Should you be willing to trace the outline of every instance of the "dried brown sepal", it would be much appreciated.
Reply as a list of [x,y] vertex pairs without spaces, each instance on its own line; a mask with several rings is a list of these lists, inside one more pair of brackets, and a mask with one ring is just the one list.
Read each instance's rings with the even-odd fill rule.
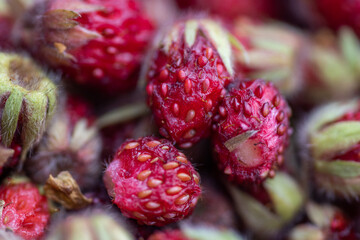
[[82,193],[78,185],[71,175],[68,171],[64,171],[60,173],[55,179],[51,174],[49,177],[44,187],[45,195],[50,199],[60,204],[67,209],[71,210],[80,209],[85,207],[92,203],[92,199],[85,197]]

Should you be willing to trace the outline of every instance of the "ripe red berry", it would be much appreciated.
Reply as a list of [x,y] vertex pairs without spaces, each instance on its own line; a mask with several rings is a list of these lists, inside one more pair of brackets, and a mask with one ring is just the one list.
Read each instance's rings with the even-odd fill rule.
[[41,32],[45,41],[36,52],[42,51],[42,56],[46,62],[51,64],[55,67],[60,68],[78,84],[107,93],[114,93],[136,87],[138,71],[148,44],[152,37],[154,26],[141,10],[140,2],[136,0],[79,0],[75,1],[49,0],[46,12],[42,15]]
[[290,133],[289,119],[291,111],[286,101],[272,83],[261,80],[252,80],[238,83],[232,88],[219,107],[219,112],[215,119],[218,120],[214,125],[213,143],[215,156],[220,170],[226,174],[230,180],[240,184],[246,182],[259,182],[267,177],[275,174],[274,169],[276,165],[281,165],[283,161],[283,153],[286,147]]
[[154,55],[148,71],[148,81],[147,92],[149,96],[148,101],[151,107],[161,135],[174,141],[182,148],[186,148],[190,147],[204,137],[209,135],[212,118],[217,108],[218,103],[225,91],[224,87],[231,81],[233,73],[231,59],[231,49],[227,33],[222,30],[220,25],[208,19],[193,19],[176,23],[168,34],[162,41],[158,49]]
[[11,183],[0,186],[0,199],[4,201],[4,203],[0,222],[0,226],[11,230],[25,239],[40,239],[44,232],[45,228],[49,222],[50,216],[46,197],[40,195],[38,188],[30,182],[25,183]]
[[194,169],[184,154],[178,151],[168,140],[151,137],[145,137],[137,140],[128,140],[119,148],[113,160],[107,168],[105,173],[104,180],[109,195],[113,198],[113,202],[117,205],[125,216],[136,219],[140,223],[161,226],[180,220],[189,215],[193,210],[197,202],[201,192],[199,184],[199,175]]

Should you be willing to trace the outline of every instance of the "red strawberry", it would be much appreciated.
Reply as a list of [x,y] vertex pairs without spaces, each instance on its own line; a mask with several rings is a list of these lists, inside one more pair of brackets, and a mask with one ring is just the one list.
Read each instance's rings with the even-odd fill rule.
[[244,15],[255,18],[265,18],[274,15],[276,11],[274,1],[270,0],[176,0],[177,4],[182,8],[191,8],[204,11],[206,10],[213,14],[218,15],[224,18],[231,19],[239,16]]
[[191,239],[187,237],[183,234],[181,230],[176,229],[172,230],[158,231],[151,235],[148,239],[149,240],[191,240]]
[[219,107],[219,113],[216,117],[217,122],[214,126],[214,132],[213,139],[214,151],[220,170],[226,174],[230,180],[240,184],[247,182],[259,182],[267,177],[275,174],[274,169],[283,162],[283,153],[287,145],[290,132],[289,118],[292,113],[286,101],[272,83],[261,80],[252,80],[238,83],[232,88]]
[[117,205],[125,216],[136,219],[140,223],[161,226],[180,220],[189,215],[193,210],[197,202],[201,192],[199,184],[199,175],[188,161],[184,154],[178,151],[168,140],[151,137],[144,137],[137,140],[128,140],[119,148],[114,159],[107,168],[105,173],[104,180],[109,195],[113,198],[113,202]]
[[45,61],[62,70],[71,77],[77,83],[105,93],[114,93],[134,88],[136,86],[139,67],[153,32],[153,25],[140,9],[140,3],[136,0],[78,0],[74,1],[66,0],[48,0],[47,12],[42,15],[41,34],[46,43],[41,43],[40,50]]
[[2,213],[0,222],[0,226],[11,230],[25,239],[40,239],[44,232],[45,228],[49,222],[50,216],[46,197],[40,195],[38,188],[30,182],[24,183],[10,183],[0,186],[0,199],[4,201]]
[[172,29],[162,41],[153,57],[148,74],[148,81],[147,92],[149,96],[148,102],[153,111],[155,119],[160,128],[159,131],[161,135],[172,140],[184,148],[190,147],[201,139],[209,134],[211,122],[219,101],[223,96],[225,92],[224,88],[232,79],[233,71],[231,65],[231,49],[227,33],[223,31],[220,25],[208,19],[193,19],[176,23]]
[[339,29],[340,27],[345,25],[351,27],[360,37],[360,23],[359,19],[360,5],[360,0],[313,0],[324,18],[329,26],[335,29]]

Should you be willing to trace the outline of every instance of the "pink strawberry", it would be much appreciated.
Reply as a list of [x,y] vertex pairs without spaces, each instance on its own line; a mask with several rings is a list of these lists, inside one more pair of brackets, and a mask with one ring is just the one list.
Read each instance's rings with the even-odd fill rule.
[[151,137],[146,137],[136,140],[128,140],[119,148],[113,160],[107,168],[104,176],[104,180],[109,195],[113,198],[113,202],[117,205],[125,216],[138,220],[139,223],[150,225],[162,226],[182,219],[189,215],[193,210],[197,202],[201,192],[199,184],[199,175],[188,161],[185,155],[178,151],[168,140]]
[[170,139],[183,148],[188,148],[201,139],[209,135],[212,118],[217,108],[218,103],[225,93],[225,88],[232,79],[233,72],[231,58],[231,48],[227,32],[224,31],[220,25],[213,21],[208,19],[190,19],[185,21],[181,21],[172,26],[172,28],[162,40],[152,59],[148,73],[148,79],[147,92],[149,96],[148,101],[158,125],[160,134],[165,137]]
[[40,195],[38,188],[30,182],[18,183],[10,183],[12,182],[0,186],[0,198],[3,202],[3,208],[0,223],[0,227],[9,229],[25,239],[40,239],[44,232],[50,218],[50,215],[46,197]]
[[236,83],[220,105],[218,114],[215,118],[213,141],[215,158],[217,159],[219,169],[227,175],[230,180],[240,184],[247,182],[260,182],[269,175],[274,177],[276,165],[281,165],[283,161],[283,153],[287,145],[289,136],[291,132],[289,120],[291,111],[286,101],[272,83],[261,80],[253,80]]
[[137,81],[138,71],[148,44],[151,39],[154,27],[150,21],[141,10],[140,2],[136,0],[78,0],[74,1],[68,0],[47,0],[47,11],[41,16],[40,38],[45,40],[35,50],[42,53],[42,58],[53,66],[61,69],[72,78],[78,84],[107,93],[114,93],[135,88]]

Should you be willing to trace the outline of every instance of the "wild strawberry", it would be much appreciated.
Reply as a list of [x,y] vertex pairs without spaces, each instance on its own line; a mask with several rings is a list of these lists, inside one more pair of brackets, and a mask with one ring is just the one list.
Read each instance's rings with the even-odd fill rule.
[[303,192],[298,183],[288,174],[284,172],[280,172],[273,178],[268,178],[261,185],[253,184],[238,188],[234,186],[230,186],[229,189],[235,203],[236,211],[245,223],[247,228],[253,232],[254,234],[262,239],[267,239],[274,236],[298,214],[304,203],[305,197]]
[[113,197],[113,202],[117,205],[125,216],[136,219],[141,224],[162,226],[183,219],[192,212],[197,202],[201,192],[199,184],[199,175],[194,169],[187,159],[185,155],[178,151],[168,140],[151,137],[146,137],[136,140],[127,140],[119,149],[113,160],[107,168],[104,177],[104,181],[108,191],[109,196]]
[[231,58],[231,49],[228,37],[228,33],[224,31],[220,25],[209,19],[191,19],[185,21],[177,22],[162,40],[151,62],[148,72],[148,79],[147,92],[149,96],[148,100],[149,104],[152,109],[155,119],[160,128],[159,131],[161,135],[177,143],[180,147],[185,148],[191,147],[195,143],[209,134],[212,118],[217,108],[219,100],[224,96],[225,88],[232,79],[233,72]]
[[1,122],[0,129],[0,174],[4,167],[11,167],[17,162],[18,158],[25,159],[27,153],[33,145],[39,142],[47,126],[53,115],[56,104],[56,88],[54,84],[42,70],[29,58],[20,55],[3,53],[0,52],[0,118]]
[[51,231],[45,239],[47,240],[66,239],[79,239],[79,237],[87,240],[94,239],[102,240],[106,239],[113,240],[117,239],[120,240],[133,240],[135,239],[129,231],[124,225],[119,223],[109,214],[98,209],[93,209],[83,213],[79,213],[66,216],[66,218],[58,222],[54,222],[51,227]]
[[360,0],[312,0],[318,8],[319,11],[329,26],[337,30],[344,26],[349,26],[356,32],[359,37],[360,35],[360,23],[358,20],[358,16],[360,9]]
[[56,114],[47,131],[43,139],[35,149],[32,155],[25,161],[25,169],[28,176],[34,181],[38,183],[45,183],[51,173],[54,177],[62,171],[69,171],[80,186],[84,188],[90,188],[97,184],[101,171],[101,162],[99,160],[102,148],[102,140],[97,128],[94,124],[95,118],[88,103],[79,98],[72,96],[68,96],[66,101]]
[[104,93],[114,93],[135,88],[137,81],[137,74],[146,49],[151,39],[154,27],[141,10],[140,3],[136,0],[64,0],[47,0],[47,10],[41,17],[40,32],[38,38],[43,39],[34,49],[36,53],[40,52],[44,61],[57,68],[61,69],[73,79],[76,83]]
[[228,179],[239,184],[246,183],[260,182],[270,175],[271,177],[275,174],[274,169],[284,161],[283,154],[287,145],[289,136],[291,132],[289,121],[291,110],[286,101],[272,83],[261,80],[253,80],[236,83],[222,102],[219,107],[219,112],[215,119],[213,139],[214,153],[220,170],[227,175]]
[[254,18],[264,18],[276,15],[276,9],[274,1],[268,0],[255,0],[257,1],[249,0],[175,0],[180,8],[189,8],[204,11],[204,10],[227,19],[232,19],[243,15],[248,16]]
[[301,224],[292,229],[287,239],[292,240],[320,239],[343,240],[353,240],[358,239],[358,234],[356,234],[353,223],[345,216],[344,212],[337,208],[333,206],[324,204],[320,205],[312,202],[309,202],[306,207],[306,212],[309,222]]
[[38,188],[30,182],[17,183],[13,183],[9,182],[0,186],[0,200],[2,200],[2,212],[0,222],[1,227],[9,229],[25,239],[40,239],[44,233],[45,229],[50,219],[50,215],[46,198],[40,194]]
[[[330,197],[336,197],[355,200],[360,196],[359,182],[360,177],[360,103],[358,99],[344,102],[334,102],[316,109],[310,115],[304,126],[299,132],[300,144],[306,148],[302,150],[304,165],[309,167],[307,170],[309,174],[309,181],[316,180],[314,190],[319,190],[319,192],[324,192]],[[311,185],[314,186],[313,181]]]
[[240,46],[245,49],[246,54],[235,47],[235,60],[236,72],[244,78],[261,78],[267,81],[272,81],[275,86],[284,94],[289,97],[294,97],[294,94],[299,92],[303,84],[304,79],[303,74],[304,57],[307,53],[308,43],[306,36],[296,29],[288,25],[277,23],[269,23],[257,22],[247,18],[239,18],[234,22],[232,31]]

